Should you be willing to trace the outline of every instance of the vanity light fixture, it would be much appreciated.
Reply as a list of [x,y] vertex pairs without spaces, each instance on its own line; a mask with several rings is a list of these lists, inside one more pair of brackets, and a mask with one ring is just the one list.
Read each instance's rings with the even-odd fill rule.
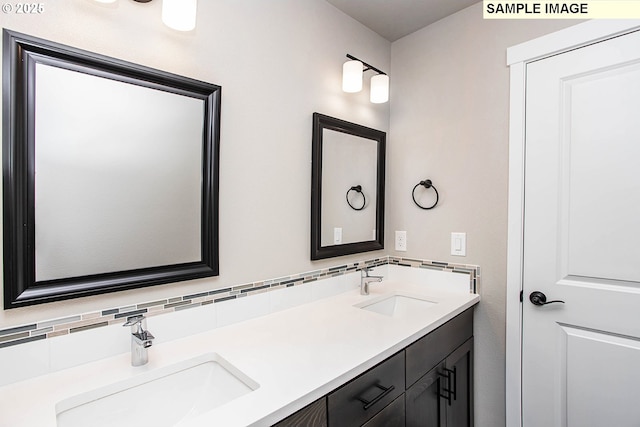
[[163,0],[162,11],[162,20],[168,27],[180,31],[190,31],[195,29],[196,23],[197,0]]
[[360,61],[355,59],[345,62],[343,65],[343,76],[342,87],[344,92],[350,93],[354,93],[362,91],[363,81],[363,63]]
[[389,76],[385,74],[379,74],[371,77],[370,98],[370,102],[375,103],[384,103],[388,101],[389,97]]
[[[190,31],[195,29],[196,23],[197,0],[162,0],[162,20],[164,24],[173,29],[180,31]],[[93,0],[100,3],[114,3],[118,0]],[[147,3],[153,0],[132,0],[139,3]]]
[[350,60],[343,64],[343,78],[342,87],[344,92],[353,93],[358,92],[362,90],[362,85],[363,75],[365,71],[372,70],[378,73],[371,78],[370,99],[371,103],[384,103],[388,101],[389,97],[389,78],[386,73],[371,65],[347,53],[346,57]]

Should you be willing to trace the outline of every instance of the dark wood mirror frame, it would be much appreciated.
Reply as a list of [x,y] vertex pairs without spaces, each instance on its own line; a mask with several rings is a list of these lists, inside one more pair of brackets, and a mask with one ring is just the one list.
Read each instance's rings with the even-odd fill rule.
[[[211,84],[96,54],[4,29],[3,35],[3,205],[4,305],[5,309],[60,300],[218,275],[219,271],[218,250],[218,200],[221,87]],[[45,64],[197,99],[203,101],[204,109],[202,152],[202,173],[200,261],[73,277],[36,282],[35,265],[35,138],[34,134],[35,88],[35,67],[37,63]]]
[[[384,217],[385,195],[385,167],[386,133],[381,131],[325,115],[318,113],[313,113],[312,155],[311,215],[311,259],[315,260],[352,254],[384,249]],[[340,132],[376,142],[377,148],[376,195],[376,239],[373,240],[326,246],[322,246],[321,240],[322,222],[322,182],[323,166],[322,162],[323,154],[323,129]]]

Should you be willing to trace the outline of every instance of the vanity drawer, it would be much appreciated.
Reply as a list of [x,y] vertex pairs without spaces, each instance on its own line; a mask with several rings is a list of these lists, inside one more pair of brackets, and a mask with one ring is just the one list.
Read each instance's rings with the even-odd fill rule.
[[360,426],[375,415],[404,392],[405,388],[405,377],[404,372],[405,366],[404,353],[403,351],[395,355],[328,395],[328,408],[329,426],[334,427],[343,426],[347,427]]
[[363,427],[405,427],[405,395],[403,394],[385,408],[362,426]]
[[412,385],[441,361],[473,335],[473,308],[470,308],[406,348],[406,384],[408,388]]

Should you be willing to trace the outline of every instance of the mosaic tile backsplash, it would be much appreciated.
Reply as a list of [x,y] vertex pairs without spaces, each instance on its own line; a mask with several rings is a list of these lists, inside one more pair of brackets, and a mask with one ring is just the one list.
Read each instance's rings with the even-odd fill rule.
[[480,279],[480,270],[479,266],[386,256],[377,258],[279,278],[238,285],[226,288],[143,303],[54,319],[0,330],[0,348],[12,346],[114,324],[124,323],[128,316],[143,314],[148,317],[246,297],[262,293],[342,275],[368,268],[386,265],[394,265],[415,268],[423,268],[469,275],[469,288],[472,293],[477,292]]

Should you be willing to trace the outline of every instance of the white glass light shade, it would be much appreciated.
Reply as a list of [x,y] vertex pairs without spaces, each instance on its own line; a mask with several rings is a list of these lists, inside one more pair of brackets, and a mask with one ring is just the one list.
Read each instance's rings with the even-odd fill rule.
[[110,3],[114,3],[118,0],[93,0],[99,3],[109,4]]
[[342,88],[344,92],[353,93],[358,92],[362,90],[363,68],[363,62],[355,60],[344,62],[343,67],[343,77]]
[[162,21],[170,28],[180,31],[190,31],[194,29],[196,25],[196,18],[197,0],[163,0],[162,11]]
[[370,96],[370,101],[373,103],[384,103],[388,101],[389,97],[389,76],[384,74],[374,75],[371,79]]

